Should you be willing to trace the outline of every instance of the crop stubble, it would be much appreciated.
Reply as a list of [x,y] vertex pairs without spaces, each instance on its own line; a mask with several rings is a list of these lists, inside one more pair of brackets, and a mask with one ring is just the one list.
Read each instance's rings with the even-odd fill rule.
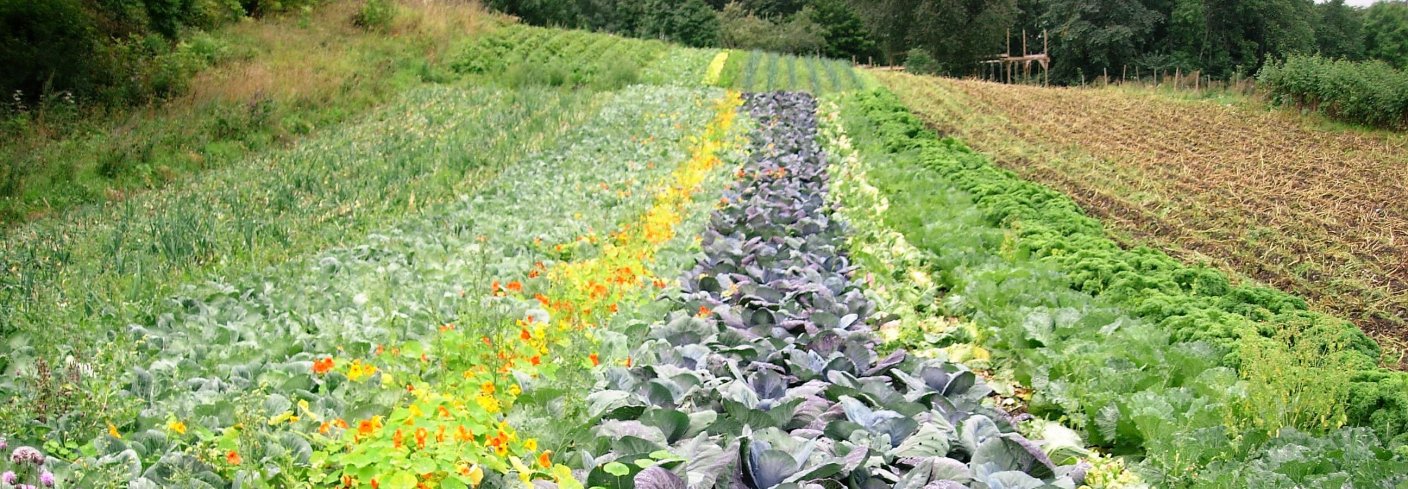
[[1072,195],[1083,207],[1138,241],[1168,249],[1182,258],[1205,261],[1303,295],[1320,309],[1344,316],[1380,340],[1408,340],[1408,204],[1408,139],[1378,134],[1310,128],[1295,117],[1207,103],[1181,102],[1110,90],[1056,89],[875,73],[942,133],[957,136],[1024,177],[1047,184]]

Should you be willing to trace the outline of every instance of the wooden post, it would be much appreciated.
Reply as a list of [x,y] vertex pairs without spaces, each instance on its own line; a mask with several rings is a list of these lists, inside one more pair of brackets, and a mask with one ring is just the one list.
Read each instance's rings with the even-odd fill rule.
[[1124,65],[1122,71],[1122,79],[1121,83],[1122,85],[1127,82],[1127,65]]
[[1176,71],[1174,83],[1174,89],[1177,90],[1180,88],[1181,78],[1181,67],[1176,67]]
[[1103,74],[1102,79],[1102,84],[1104,85],[1108,85],[1109,79],[1108,73],[1108,69],[1107,67],[1102,69]]

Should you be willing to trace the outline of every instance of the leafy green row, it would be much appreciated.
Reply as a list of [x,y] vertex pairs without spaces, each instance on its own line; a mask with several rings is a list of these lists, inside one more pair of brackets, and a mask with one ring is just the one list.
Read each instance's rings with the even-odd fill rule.
[[[346,246],[295,258],[281,265],[183,288],[174,299],[153,305],[150,318],[136,319],[125,336],[136,337],[132,382],[119,384],[124,398],[142,403],[140,412],[103,412],[110,431],[94,438],[57,420],[53,433],[6,432],[17,442],[46,444],[55,473],[75,487],[98,487],[103,483],[144,478],[161,486],[206,487],[185,476],[210,481],[259,480],[280,488],[321,473],[320,452],[338,438],[319,422],[342,418],[355,427],[357,420],[382,415],[411,396],[400,382],[435,381],[460,374],[420,357],[443,333],[439,326],[452,323],[473,338],[519,329],[512,320],[540,304],[530,297],[488,297],[496,281],[526,276],[536,263],[574,259],[599,253],[594,244],[577,239],[635,217],[654,201],[653,185],[685,157],[685,139],[708,119],[704,107],[717,91],[638,87],[615,94],[599,114],[522,164],[510,166],[485,186],[453,202],[430,209]],[[243,462],[213,462],[205,454],[215,447],[237,453]],[[335,358],[333,370],[319,376],[315,361]],[[671,262],[683,268],[689,255],[677,251]],[[358,364],[376,368],[358,375]],[[426,164],[444,162],[444,158],[428,158]],[[572,243],[553,249],[551,243]]]
[[1349,424],[1372,427],[1388,438],[1408,434],[1408,374],[1378,368],[1379,346],[1351,323],[1311,311],[1303,299],[1266,287],[1232,284],[1224,274],[1210,267],[1185,265],[1159,251],[1144,247],[1126,250],[1107,237],[1099,221],[1085,215],[1069,197],[1001,169],[953,139],[938,139],[891,94],[878,92],[866,96],[867,107],[879,118],[881,133],[891,150],[922,149],[924,163],[973,196],[989,221],[1011,227],[1020,251],[1048,260],[1067,275],[1072,288],[1098,296],[1160,326],[1178,341],[1206,341],[1227,351],[1220,364],[1244,370],[1257,367],[1242,358],[1247,342],[1255,338],[1275,338],[1282,329],[1297,329],[1297,342],[1317,338],[1341,348],[1336,368],[1353,372],[1346,415]]
[[745,52],[733,51],[719,81],[719,86],[754,92],[777,91],[805,91],[818,95],[862,89],[867,86],[858,71],[847,61],[814,57],[803,57],[758,51]]
[[658,41],[647,41],[595,33],[541,28],[512,24],[495,28],[464,46],[450,66],[457,72],[484,76],[487,80],[512,85],[589,86],[604,89],[612,89],[635,83],[641,77],[641,70],[670,50],[668,45]]
[[[1083,217],[1070,201],[996,169],[957,143],[932,136],[891,94],[866,93],[847,101],[845,122],[872,169],[871,178],[889,199],[885,222],[926,253],[925,259],[944,293],[941,312],[972,319],[976,327],[905,332],[910,347],[957,345],[974,340],[993,351],[994,362],[1036,390],[1029,407],[1035,415],[1064,416],[1093,442],[1142,459],[1140,467],[1146,478],[1161,485],[1236,487],[1259,481],[1268,487],[1361,485],[1374,487],[1403,473],[1404,459],[1383,449],[1371,429],[1337,427],[1335,420],[1312,415],[1326,404],[1278,403],[1277,396],[1287,394],[1337,405],[1351,390],[1348,372],[1337,372],[1338,363],[1315,364],[1319,351],[1277,350],[1276,340],[1257,338],[1242,345],[1233,338],[1185,338],[1162,327],[1161,320],[1125,303],[1124,296],[1076,290],[1089,282],[1087,268],[1069,268],[1063,258],[1091,255],[1073,247],[1084,240],[1079,230],[1100,231],[1098,223]],[[1290,388],[1246,372],[1279,367],[1281,378],[1305,383]],[[1036,196],[1045,197],[1045,213],[1017,214]],[[1077,222],[1059,232],[1041,218],[1061,215]],[[1228,362],[1254,356],[1260,365],[1244,369],[1241,378]],[[1062,253],[1036,247],[1038,243],[1065,244]],[[1121,280],[1138,280],[1143,273],[1122,273]],[[1325,346],[1325,342],[1301,341],[1308,345]],[[1342,356],[1364,355],[1351,349]]]
[[680,47],[676,46],[657,59],[642,71],[641,82],[658,85],[701,86],[706,86],[708,67],[720,51],[716,49],[704,49]]
[[[0,367],[0,430],[13,441],[41,437],[53,432],[82,440],[106,427],[100,413],[121,417],[130,403],[120,397],[130,364],[140,361],[123,330],[129,325],[157,321],[169,297],[186,284],[253,273],[302,254],[361,237],[390,218],[451,200],[453,196],[476,188],[594,111],[597,105],[588,94],[533,90],[514,93],[491,88],[430,87],[411,91],[361,121],[337,128],[288,150],[271,151],[217,171],[208,172],[177,189],[136,195],[115,203],[76,210],[63,221],[49,220],[14,229],[0,245]],[[59,389],[70,358],[90,363],[75,386]],[[518,131],[506,133],[500,127],[517,127]]]

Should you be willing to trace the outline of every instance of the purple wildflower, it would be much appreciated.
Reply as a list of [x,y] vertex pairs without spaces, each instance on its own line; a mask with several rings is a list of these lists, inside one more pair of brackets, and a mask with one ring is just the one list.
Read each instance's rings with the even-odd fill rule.
[[42,485],[46,487],[53,487],[55,484],[55,476],[50,472],[46,470],[41,474],[40,479]]
[[22,446],[15,449],[11,456],[12,463],[19,464],[31,463],[37,465],[42,465],[44,461],[44,456],[35,448],[27,446]]
[[6,471],[0,477],[0,482],[9,485],[13,485],[17,482],[18,478],[17,474],[12,471]]

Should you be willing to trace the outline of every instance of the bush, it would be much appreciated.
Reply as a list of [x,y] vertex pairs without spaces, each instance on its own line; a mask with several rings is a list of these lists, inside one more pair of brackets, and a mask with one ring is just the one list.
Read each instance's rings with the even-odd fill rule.
[[921,48],[914,48],[907,52],[906,56],[905,67],[906,71],[910,73],[922,75],[932,75],[937,74],[941,71],[941,67],[937,61],[925,50]]
[[384,30],[389,27],[396,14],[395,7],[391,0],[366,0],[364,4],[354,19],[354,23],[360,27],[370,30]]
[[1275,103],[1318,111],[1338,120],[1377,127],[1400,129],[1408,128],[1408,74],[1380,61],[1360,62],[1327,59],[1319,56],[1293,56],[1283,61],[1267,63],[1258,76],[1258,81],[1269,90]]

